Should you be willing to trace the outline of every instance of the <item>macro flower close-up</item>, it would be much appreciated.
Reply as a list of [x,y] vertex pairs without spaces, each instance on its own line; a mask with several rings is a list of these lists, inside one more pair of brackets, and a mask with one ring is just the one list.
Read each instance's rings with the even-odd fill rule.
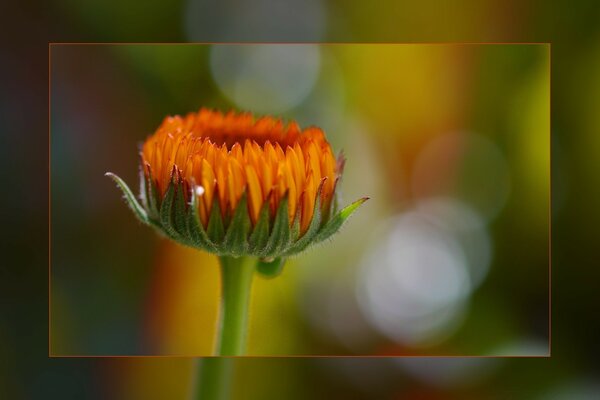
[[[51,185],[50,346],[53,355],[212,357],[351,356],[439,356],[536,355],[548,353],[549,111],[549,45],[325,44],[321,43],[54,45],[51,50]],[[207,361],[186,376],[205,383],[224,365]]]
[[336,232],[347,218],[366,198],[362,199],[339,211],[336,190],[343,171],[344,159],[342,155],[336,158],[321,129],[313,126],[302,130],[296,122],[285,123],[281,120],[270,117],[256,118],[250,113],[221,112],[202,109],[197,113],[190,113],[184,117],[167,117],[154,134],[142,145],[140,173],[141,190],[139,203],[124,183],[116,175],[110,174],[124,191],[128,203],[141,221],[155,227],[166,236],[182,244],[226,256],[252,255],[269,260],[297,254],[313,244],[324,241]]
[[250,113],[220,112],[202,108],[198,113],[190,113],[184,117],[167,117],[153,135],[143,143],[141,153],[139,202],[125,182],[113,173],[107,173],[122,190],[126,201],[140,221],[154,227],[163,235],[181,244],[217,254],[221,265],[222,308],[216,350],[218,355],[240,355],[244,354],[249,298],[254,270],[269,278],[280,274],[287,258],[331,237],[367,198],[362,198],[339,211],[336,190],[343,171],[344,159],[341,154],[336,160],[322,130],[316,127],[301,129],[296,122],[285,123],[280,119],[265,117],[257,119]]

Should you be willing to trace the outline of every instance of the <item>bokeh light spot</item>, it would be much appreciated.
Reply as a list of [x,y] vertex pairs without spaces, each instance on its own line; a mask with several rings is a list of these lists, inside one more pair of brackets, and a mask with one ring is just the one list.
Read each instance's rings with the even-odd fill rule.
[[212,75],[219,88],[228,99],[242,109],[248,109],[260,113],[281,113],[298,105],[309,95],[318,77],[320,68],[320,51],[317,45],[266,45],[216,45],[212,47],[210,55],[210,64]]
[[459,242],[450,234],[429,221],[426,214],[415,211],[410,211],[399,217],[395,217],[388,222],[387,234],[379,236],[382,240],[365,259],[361,267],[361,276],[358,280],[357,289],[359,303],[366,317],[379,331],[393,340],[408,345],[428,345],[450,334],[460,321],[471,287],[467,259]]

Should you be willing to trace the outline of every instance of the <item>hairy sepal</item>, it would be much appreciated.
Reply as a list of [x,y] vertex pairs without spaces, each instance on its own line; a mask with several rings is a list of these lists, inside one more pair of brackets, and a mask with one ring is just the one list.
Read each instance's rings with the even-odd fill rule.
[[321,228],[317,234],[313,239],[312,243],[316,244],[325,240],[329,238],[333,235],[338,232],[351,215],[355,213],[357,209],[369,199],[368,197],[364,197],[352,203],[341,210],[337,213]]
[[223,242],[223,250],[228,254],[236,257],[246,255],[249,247],[248,238],[251,226],[251,222],[247,205],[247,196],[245,192],[240,199],[236,207],[232,218],[227,229]]
[[118,176],[110,172],[108,172],[104,175],[109,177],[116,183],[118,188],[122,191],[124,200],[137,218],[144,224],[149,224],[148,216],[146,211],[142,205],[138,201],[133,193],[126,183]]

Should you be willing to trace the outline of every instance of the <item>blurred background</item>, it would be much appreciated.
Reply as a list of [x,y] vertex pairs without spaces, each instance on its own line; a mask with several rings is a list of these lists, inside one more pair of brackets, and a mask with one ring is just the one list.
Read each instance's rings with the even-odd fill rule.
[[[175,355],[193,347],[200,352],[209,340],[199,319],[189,326],[187,315],[214,318],[195,301],[211,292],[194,293],[214,280],[214,261],[157,242],[152,233],[134,222],[109,181],[82,185],[84,177],[110,169],[134,183],[137,165],[131,150],[167,114],[187,112],[205,104],[220,108],[245,108],[247,87],[221,81],[218,60],[238,56],[206,48],[180,73],[181,63],[154,59],[148,50],[103,49],[103,61],[83,52],[73,64],[64,53],[66,105],[53,104],[53,132],[64,132],[62,147],[53,139],[53,183],[80,198],[53,198],[53,213],[68,211],[59,226],[69,245],[53,243],[53,257],[62,257],[63,268],[53,269],[52,343],[47,341],[46,199],[18,186],[26,176],[45,193],[46,146],[32,146],[27,131],[45,134],[47,98],[32,91],[46,89],[47,41],[261,41],[552,41],[552,164],[553,314],[552,359],[397,358],[381,359],[236,359],[236,398],[496,398],[585,399],[598,397],[597,294],[598,269],[593,267],[597,244],[594,226],[598,221],[598,130],[597,101],[600,96],[600,31],[597,26],[598,5],[591,1],[546,4],[543,9],[520,2],[462,2],[457,7],[434,8],[427,1],[412,5],[385,4],[378,9],[362,4],[314,1],[298,7],[266,1],[252,7],[226,2],[217,10],[200,1],[143,4],[59,1],[37,6],[6,4],[7,14],[26,22],[7,24],[10,33],[38,42],[38,46],[9,45],[1,66],[9,78],[2,100],[2,123],[9,127],[3,135],[3,178],[14,194],[5,198],[12,212],[2,214],[2,223],[18,225],[25,233],[15,232],[2,243],[8,262],[1,267],[0,393],[6,398],[185,398],[191,379],[192,359],[46,359],[49,343],[54,354],[156,352]],[[373,54],[320,48],[291,92],[278,98],[288,108],[270,111],[268,101],[256,112],[272,112],[325,127],[336,149],[343,148],[350,160],[343,187],[346,202],[367,191],[373,198],[332,244],[291,263],[278,281],[257,280],[253,306],[278,321],[269,350],[275,354],[337,353],[342,354],[547,354],[547,253],[537,252],[547,242],[548,180],[538,168],[544,168],[543,97],[547,98],[548,50],[547,46],[440,48],[437,54],[385,55],[387,61],[370,59]],[[258,335],[267,322],[253,314],[250,350],[263,353]],[[389,262],[404,257],[408,260],[423,259],[428,279],[411,275],[411,263]],[[60,108],[79,111],[79,117],[55,126]],[[408,281],[401,290],[376,292],[373,287]],[[9,149],[28,145],[28,161],[22,169],[6,168],[23,163],[23,153]],[[419,297],[413,289],[426,282],[435,297]],[[394,300],[413,307],[384,309],[377,305]],[[247,68],[260,75],[260,59],[253,59]],[[370,64],[381,76],[359,75]],[[276,77],[263,93],[277,93]],[[101,251],[89,240],[107,238]],[[85,215],[86,230],[73,218]],[[96,134],[91,138],[76,131],[85,128]],[[111,166],[97,164],[110,153]],[[103,207],[103,219],[88,212]],[[399,94],[395,82],[414,97]],[[324,113],[315,104],[336,107]],[[393,322],[410,319],[410,328]],[[415,250],[416,238],[428,245]],[[107,215],[120,222],[116,231]],[[388,105],[371,95],[392,99]],[[192,262],[207,267],[188,269]],[[329,254],[326,265],[315,264]],[[369,266],[381,265],[378,275]]]
[[343,150],[348,160],[342,187],[344,204],[367,194],[373,199],[334,240],[289,262],[282,276],[269,281],[256,276],[251,309],[248,355],[548,355],[550,110],[549,45],[433,45],[355,44],[238,45],[52,45],[51,50],[51,167],[52,189],[51,344],[52,355],[212,355],[220,283],[216,257],[163,241],[132,218],[104,171],[113,171],[137,187],[137,144],[156,128],[165,115],[182,114],[203,106],[243,110],[295,119],[303,126],[316,125],[324,129],[335,150]]

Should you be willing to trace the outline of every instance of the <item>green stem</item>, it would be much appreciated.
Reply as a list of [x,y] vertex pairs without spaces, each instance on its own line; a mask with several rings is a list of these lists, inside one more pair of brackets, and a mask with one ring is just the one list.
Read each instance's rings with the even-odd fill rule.
[[248,315],[248,309],[252,280],[255,269],[256,260],[249,257],[234,257],[222,256],[219,257],[221,269],[222,289],[221,311],[219,324],[218,328],[216,349],[217,355],[226,356],[239,356],[244,355],[247,329]]
[[231,391],[233,366],[234,359],[228,358],[216,358],[210,358],[198,359],[196,367],[198,376],[198,380],[195,383],[195,393],[194,400],[229,400]]
[[[244,354],[248,319],[248,310],[253,274],[256,267],[256,260],[248,257],[236,257],[219,256],[222,284],[221,307],[217,335],[216,356],[239,356]],[[228,400],[231,392],[232,382],[233,359],[214,357],[212,358],[198,359],[196,368],[197,378],[194,391],[196,400]]]

